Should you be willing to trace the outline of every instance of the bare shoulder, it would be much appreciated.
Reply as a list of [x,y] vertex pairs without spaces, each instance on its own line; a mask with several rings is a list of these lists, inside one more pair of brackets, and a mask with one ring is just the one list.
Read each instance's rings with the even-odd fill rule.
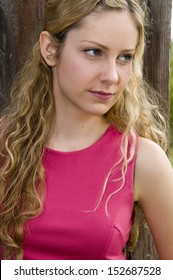
[[135,184],[136,196],[140,198],[140,194],[147,191],[147,187],[149,187],[148,191],[152,191],[152,189],[157,183],[158,182],[164,182],[164,186],[170,177],[171,178],[173,179],[173,171],[171,165],[167,156],[160,146],[155,143],[151,140],[140,137],[139,140],[137,155],[135,171]]
[[148,139],[140,138],[139,143],[136,162],[135,173],[135,199],[139,201],[153,236],[159,255],[161,259],[173,259],[173,170],[165,152],[156,144]]

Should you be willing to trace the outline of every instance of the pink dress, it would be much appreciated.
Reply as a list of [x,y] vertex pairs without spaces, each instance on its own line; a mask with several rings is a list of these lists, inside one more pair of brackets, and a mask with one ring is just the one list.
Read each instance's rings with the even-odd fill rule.
[[82,150],[70,152],[60,152],[46,147],[43,161],[46,177],[46,193],[45,197],[44,210],[41,215],[27,222],[25,229],[24,259],[29,260],[77,260],[121,260],[126,259],[123,250],[129,237],[132,221],[132,215],[134,198],[133,189],[133,185],[134,167],[136,155],[136,151],[133,159],[129,164],[124,187],[109,199],[107,210],[109,214],[109,218],[106,214],[105,204],[110,194],[120,188],[122,181],[111,181],[120,177],[120,171],[118,170],[112,175],[108,182],[103,198],[97,208],[93,210],[97,204],[101,196],[105,180],[112,166],[120,157],[120,145],[122,134],[111,127],[110,126],[103,136],[96,143],[89,147]]

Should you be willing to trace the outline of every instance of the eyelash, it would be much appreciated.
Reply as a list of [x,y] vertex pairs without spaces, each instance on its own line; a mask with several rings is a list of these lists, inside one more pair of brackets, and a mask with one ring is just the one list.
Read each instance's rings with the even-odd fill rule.
[[[118,58],[119,61],[125,64],[133,60],[134,60],[134,55],[130,54],[123,54],[125,55],[120,55]],[[123,58],[123,60],[120,59]]]
[[[89,49],[85,49],[84,52],[88,55],[92,57],[102,56],[100,55],[102,55],[102,51],[100,49],[94,48],[87,48]],[[93,52],[93,54],[89,53],[92,52]]]
[[[93,58],[102,56],[102,50],[97,48],[88,48],[83,51],[88,55],[88,56],[93,57]],[[124,64],[126,64],[133,60],[134,60],[134,55],[130,54],[121,54],[123,55],[119,55],[117,59],[119,61]],[[91,53],[92,51],[92,55]]]

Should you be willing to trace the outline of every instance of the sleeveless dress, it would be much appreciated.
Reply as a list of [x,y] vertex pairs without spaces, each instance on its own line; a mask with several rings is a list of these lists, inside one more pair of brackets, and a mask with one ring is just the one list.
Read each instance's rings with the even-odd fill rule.
[[[121,189],[122,180],[116,180],[121,177],[121,173],[119,169],[115,170],[108,180],[105,191],[102,197],[104,183],[111,168],[121,157],[120,149],[122,133],[110,126],[105,133],[96,143],[85,149],[71,152],[61,152],[49,148],[45,148],[43,163],[45,169],[46,183],[46,189],[44,205],[44,210],[39,216],[28,221],[25,228],[24,251],[24,260],[32,260],[105,260],[121,260],[126,259],[123,251],[129,236],[132,223],[132,215],[134,199],[133,186],[134,167],[136,155],[136,151],[131,162],[129,163],[124,186]],[[108,200],[109,196],[116,191],[116,193]],[[98,203],[101,197],[102,198],[99,204]],[[131,143],[129,142],[129,148]],[[108,215],[106,214],[107,209]]]

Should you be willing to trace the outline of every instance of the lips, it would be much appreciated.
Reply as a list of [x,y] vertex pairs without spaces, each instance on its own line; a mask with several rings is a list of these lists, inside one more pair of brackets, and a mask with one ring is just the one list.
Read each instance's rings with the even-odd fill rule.
[[114,94],[109,92],[99,91],[90,91],[91,94],[96,97],[101,99],[106,100],[110,99]]

